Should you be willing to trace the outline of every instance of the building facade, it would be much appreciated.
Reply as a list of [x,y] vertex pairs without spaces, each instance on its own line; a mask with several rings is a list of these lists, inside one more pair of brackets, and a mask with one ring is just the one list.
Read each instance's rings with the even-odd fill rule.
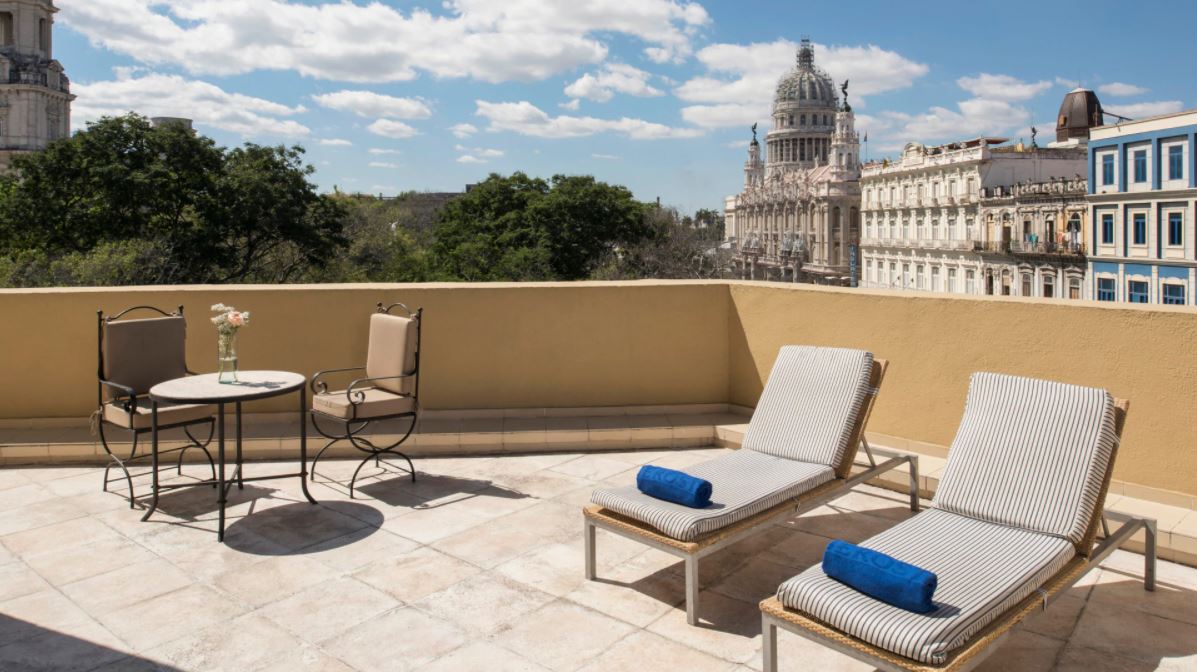
[[1089,287],[1095,300],[1173,305],[1195,305],[1194,295],[1197,290],[1197,166],[1197,109],[1178,113],[1094,128],[1089,146],[1089,205],[1092,224],[1089,264]]
[[[982,138],[935,147],[909,143],[898,160],[864,166],[861,179],[864,227],[862,251],[863,286],[981,295],[1002,293],[1000,281],[1004,267],[1025,262],[1045,248],[1048,220],[1054,223],[1062,214],[1048,215],[1051,205],[1038,214],[1015,222],[1015,211],[1028,209],[1041,192],[1058,190],[1070,180],[1084,176],[1086,161],[1084,147],[1041,148],[1006,144],[1005,138]],[[989,202],[982,213],[982,200]]]
[[1008,187],[982,188],[979,212],[986,242],[975,245],[982,262],[982,279],[985,294],[996,295],[1081,299],[1088,298],[1085,287],[1086,261],[1086,244],[1088,233],[1087,180],[1079,176],[1021,183]]
[[8,170],[13,155],[43,149],[53,140],[69,136],[71,105],[70,83],[60,63],[53,58],[53,20],[57,9],[51,0],[0,0],[0,170]]
[[754,128],[744,169],[744,191],[725,200],[725,220],[735,268],[743,278],[842,284],[852,284],[860,231],[859,138],[854,126],[854,114],[847,100],[847,82],[842,102],[830,77],[814,65],[814,50],[809,40],[803,40],[798,53],[796,67],[779,81],[772,109],[772,128],[765,137],[764,156]]

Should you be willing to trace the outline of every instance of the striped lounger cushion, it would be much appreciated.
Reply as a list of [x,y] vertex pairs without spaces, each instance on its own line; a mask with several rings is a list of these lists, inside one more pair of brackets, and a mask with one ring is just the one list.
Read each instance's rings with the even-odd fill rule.
[[834,467],[840,463],[849,447],[856,421],[868,396],[873,357],[871,353],[859,350],[803,346],[786,346],[781,349],[743,440],[744,448],[784,458]]
[[860,544],[936,573],[939,582],[934,598],[937,610],[923,615],[879,602],[825,575],[820,564],[781,584],[777,599],[788,608],[796,609],[861,640],[922,663],[942,664],[950,653],[1008,609],[1027,597],[1074,558],[1076,548],[1065,539],[987,522],[936,509],[930,509]]
[[682,541],[690,541],[783,503],[833,479],[835,474],[830,467],[779,458],[748,450],[741,450],[683,469],[686,473],[710,481],[713,487],[712,504],[700,510],[660,500],[641,493],[635,486],[596,490],[591,497],[593,502],[607,509],[646,523],[672,538]]
[[1114,399],[1104,390],[991,373],[977,373],[972,376],[965,412],[935,497],[935,507],[970,517],[1058,536],[1077,544],[1085,534],[1098,501],[1116,440]]
[[688,542],[759,513],[834,479],[834,468],[844,457],[862,407],[868,395],[873,356],[867,351],[806,346],[785,346],[780,351],[750,424],[741,451],[682,470],[713,483],[713,505],[703,509],[693,509],[652,498],[631,487],[595,490],[591,502],[650,525],[674,539]]
[[1116,441],[1114,401],[1104,390],[990,373],[977,373],[972,377],[966,409],[931,509],[861,544],[937,573],[939,581],[935,599],[940,608],[928,615],[915,614],[878,602],[825,576],[819,565],[781,585],[777,596],[784,605],[808,614],[858,638],[917,661],[937,665],[989,623],[1037,589],[1072,559],[1093,515]]

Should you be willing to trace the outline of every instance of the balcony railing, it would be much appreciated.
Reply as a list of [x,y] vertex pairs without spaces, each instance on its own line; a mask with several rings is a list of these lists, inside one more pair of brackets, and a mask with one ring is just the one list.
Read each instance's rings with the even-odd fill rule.
[[1063,243],[1040,241],[1035,242],[1027,241],[1011,241],[1009,251],[1014,254],[1044,254],[1085,256],[1086,252],[1086,245],[1079,243]]

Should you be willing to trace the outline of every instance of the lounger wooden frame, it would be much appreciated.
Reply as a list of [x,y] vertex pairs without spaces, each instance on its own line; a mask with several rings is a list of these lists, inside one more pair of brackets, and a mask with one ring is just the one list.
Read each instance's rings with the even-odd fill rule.
[[[1097,505],[1086,535],[1077,546],[1078,555],[1033,594],[1009,610],[974,636],[940,665],[932,665],[904,657],[856,638],[798,611],[786,607],[774,596],[761,602],[763,639],[762,646],[763,672],[777,672],[777,629],[782,628],[888,672],[963,672],[973,669],[999,648],[1015,627],[1032,614],[1045,609],[1114,551],[1133,537],[1139,530],[1143,530],[1145,547],[1144,589],[1152,592],[1155,586],[1157,525],[1156,520],[1107,514],[1121,523],[1118,529],[1094,547],[1097,530],[1105,525],[1104,503],[1108,492],[1117,450],[1116,446],[1107,470]],[[1116,399],[1116,432],[1120,438],[1130,402]]]
[[[917,513],[919,509],[919,476],[917,455],[884,455],[889,458],[878,464],[865,437],[865,428],[889,363],[880,359],[874,361],[870,377],[870,390],[855,422],[852,438],[840,464],[836,466],[836,478],[795,498],[694,540],[684,541],[675,539],[647,524],[596,505],[584,507],[585,576],[588,581],[596,579],[596,529],[602,529],[682,558],[685,563],[686,620],[692,625],[698,624],[699,588],[698,560],[759,532],[772,523],[804,513],[840,496],[856,486],[904,464],[909,464],[910,508]],[[869,464],[854,464],[859,447],[864,447]],[[864,467],[863,471],[852,475],[853,467]]]

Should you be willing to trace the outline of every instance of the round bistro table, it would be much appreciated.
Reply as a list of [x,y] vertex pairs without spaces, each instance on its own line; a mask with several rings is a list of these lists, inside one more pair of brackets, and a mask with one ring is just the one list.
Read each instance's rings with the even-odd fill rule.
[[[150,390],[152,433],[152,501],[142,520],[148,520],[156,510],[160,491],[199,486],[215,486],[218,491],[219,515],[218,542],[223,542],[225,526],[225,510],[229,488],[235,483],[242,490],[244,482],[288,478],[299,478],[303,494],[311,504],[317,504],[306,486],[306,434],[307,393],[305,377],[296,373],[280,371],[239,371],[236,382],[220,383],[216,373],[189,376],[173,379],[153,386]],[[179,484],[160,485],[158,479],[158,408],[160,404],[193,404],[216,405],[217,411],[218,463],[216,479]],[[288,394],[298,392],[300,429],[300,471],[296,473],[245,478],[242,473],[242,403]],[[228,404],[235,405],[235,471],[229,479],[225,478],[226,454],[225,410]]]

